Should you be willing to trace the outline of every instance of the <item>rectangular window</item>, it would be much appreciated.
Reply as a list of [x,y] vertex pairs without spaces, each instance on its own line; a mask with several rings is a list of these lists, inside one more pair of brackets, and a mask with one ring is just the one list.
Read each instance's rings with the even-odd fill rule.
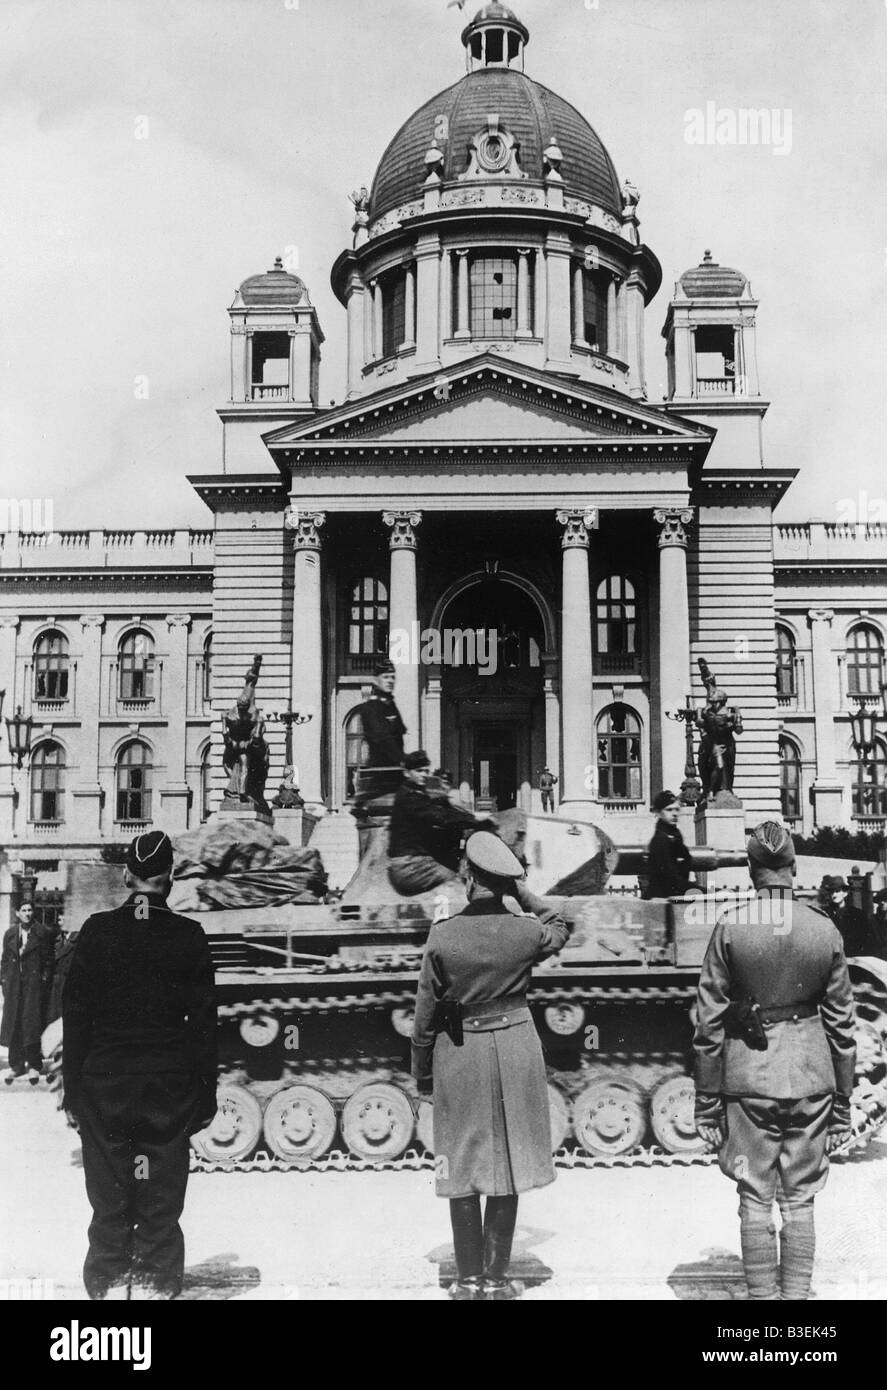
[[517,265],[513,258],[479,256],[472,259],[469,272],[470,295],[470,326],[472,338],[513,338],[517,328]]
[[584,337],[586,342],[599,353],[607,353],[607,312],[606,291],[593,274],[586,270],[583,279],[583,305]]
[[399,271],[384,278],[382,289],[383,309],[383,357],[394,356],[405,340],[405,274]]

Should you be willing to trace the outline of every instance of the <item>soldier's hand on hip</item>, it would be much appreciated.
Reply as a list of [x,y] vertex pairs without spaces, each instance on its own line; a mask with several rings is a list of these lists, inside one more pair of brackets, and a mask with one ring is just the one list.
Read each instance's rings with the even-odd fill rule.
[[852,1131],[849,1127],[845,1130],[830,1129],[827,1135],[826,1142],[826,1152],[830,1155],[834,1153],[843,1145],[852,1139]]
[[79,1133],[80,1129],[80,1124],[74,1112],[66,1108],[65,1113],[67,1125]]
[[720,1126],[704,1125],[697,1124],[697,1133],[709,1147],[715,1150],[719,1150],[723,1142],[723,1131]]

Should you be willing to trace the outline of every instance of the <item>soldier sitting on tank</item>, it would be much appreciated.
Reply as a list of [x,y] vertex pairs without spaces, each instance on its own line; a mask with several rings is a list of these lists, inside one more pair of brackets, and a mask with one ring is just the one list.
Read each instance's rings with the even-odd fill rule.
[[451,805],[445,790],[430,776],[430,760],[423,750],[405,755],[403,781],[395,796],[389,832],[389,879],[398,892],[408,896],[430,891],[458,878],[463,833],[468,829],[491,828],[494,823],[491,819],[476,816],[468,807]]

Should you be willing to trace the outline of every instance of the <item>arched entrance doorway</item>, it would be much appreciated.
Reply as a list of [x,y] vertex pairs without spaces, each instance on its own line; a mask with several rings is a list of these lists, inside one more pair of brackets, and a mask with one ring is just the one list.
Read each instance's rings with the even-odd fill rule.
[[503,810],[516,806],[530,810],[532,790],[545,763],[545,662],[551,639],[549,618],[523,583],[508,576],[483,574],[467,578],[454,594],[441,600],[437,625],[442,638],[441,693],[442,700],[441,739],[443,765],[451,771],[463,797],[479,810]]

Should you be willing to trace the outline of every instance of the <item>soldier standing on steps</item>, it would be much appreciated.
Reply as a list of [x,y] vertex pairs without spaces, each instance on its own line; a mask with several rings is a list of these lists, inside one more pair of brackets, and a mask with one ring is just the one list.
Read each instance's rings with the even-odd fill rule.
[[[855,1016],[850,981],[839,932],[825,914],[791,897],[795,857],[790,833],[779,823],[765,822],[755,829],[748,842],[749,871],[757,897],[726,912],[716,924],[704,961],[698,988],[696,1034],[696,1121],[699,1134],[718,1150],[720,1168],[738,1184],[742,1259],[751,1300],[804,1300],[809,1297],[815,1249],[813,1200],[827,1180],[828,1157],[851,1133],[850,1098],[855,1072]],[[772,1210],[775,1198],[782,1213],[779,1262]]]
[[404,739],[406,728],[394,698],[394,691],[396,671],[392,661],[382,658],[374,667],[374,692],[360,707],[363,736],[368,746],[367,768],[393,768],[402,766],[404,755]]

